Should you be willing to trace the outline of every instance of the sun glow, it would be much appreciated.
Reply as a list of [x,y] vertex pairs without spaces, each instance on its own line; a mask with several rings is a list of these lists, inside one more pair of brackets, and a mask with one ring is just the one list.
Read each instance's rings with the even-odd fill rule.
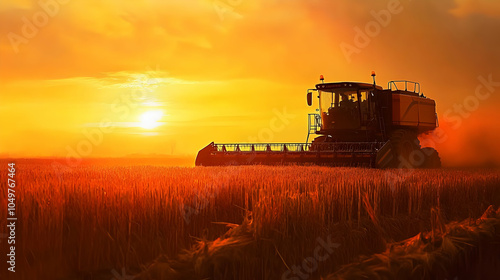
[[163,112],[160,110],[156,110],[154,111],[148,111],[144,113],[140,116],[140,122],[139,126],[145,129],[152,129],[157,127],[161,125],[162,123],[158,121],[163,117]]

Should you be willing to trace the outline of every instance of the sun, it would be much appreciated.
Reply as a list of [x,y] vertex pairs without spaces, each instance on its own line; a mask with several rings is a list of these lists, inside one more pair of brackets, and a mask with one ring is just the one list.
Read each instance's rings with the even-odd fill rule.
[[148,111],[144,113],[139,117],[140,121],[140,122],[139,126],[145,129],[152,129],[157,127],[161,125],[163,123],[159,122],[158,122],[163,116],[163,112],[159,110],[154,110],[156,111]]

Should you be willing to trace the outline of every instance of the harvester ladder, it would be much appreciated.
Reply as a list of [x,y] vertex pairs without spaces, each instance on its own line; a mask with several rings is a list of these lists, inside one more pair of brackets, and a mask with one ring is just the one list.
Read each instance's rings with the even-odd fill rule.
[[308,140],[311,134],[317,134],[317,133],[321,128],[321,116],[318,114],[313,114],[308,114],[308,134],[306,140],[306,145],[308,142]]

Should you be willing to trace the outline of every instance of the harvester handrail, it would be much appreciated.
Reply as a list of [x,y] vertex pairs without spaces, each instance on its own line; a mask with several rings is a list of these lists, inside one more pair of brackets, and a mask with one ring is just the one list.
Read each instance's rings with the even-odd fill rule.
[[322,143],[316,143],[312,144],[304,143],[213,143],[213,147],[219,152],[239,152],[243,153],[248,152],[299,152],[322,151],[332,151],[342,153],[366,153],[375,152],[383,146],[384,142],[326,142]]
[[308,134],[306,139],[306,143],[309,143],[309,138],[311,134],[317,134],[321,129],[322,125],[321,120],[322,122],[320,114],[311,113],[309,114],[308,115]]
[[[420,92],[420,84],[417,82],[410,81],[406,80],[396,80],[388,82],[388,86],[389,90],[393,90],[393,86],[395,90],[403,90],[398,88],[396,83],[404,83],[404,87],[404,91],[408,91],[419,94]],[[413,90],[408,90],[408,84],[413,84]]]
[[302,143],[214,143],[215,148],[219,151],[226,152],[261,152],[288,151],[292,152],[297,151],[308,151],[310,147],[310,144]]

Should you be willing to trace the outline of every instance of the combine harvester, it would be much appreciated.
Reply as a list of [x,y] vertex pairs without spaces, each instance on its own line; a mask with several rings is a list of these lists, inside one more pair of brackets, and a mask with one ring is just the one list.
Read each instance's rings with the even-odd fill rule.
[[[372,73],[373,83],[346,82],[324,83],[324,77],[320,77],[321,83],[307,91],[307,102],[310,107],[313,102],[313,91],[318,93],[320,114],[308,114],[308,134],[306,143],[253,143],[223,144],[211,143],[199,151],[195,164],[199,166],[243,165],[284,165],[288,164],[342,166],[364,166],[380,168],[415,168],[419,167],[436,168],[442,165],[437,151],[432,148],[421,148],[418,135],[432,131],[437,127],[437,118],[435,101],[420,94],[420,83],[405,81],[390,81],[386,90],[376,84],[374,71]],[[309,138],[311,134],[319,135],[309,144]]]

